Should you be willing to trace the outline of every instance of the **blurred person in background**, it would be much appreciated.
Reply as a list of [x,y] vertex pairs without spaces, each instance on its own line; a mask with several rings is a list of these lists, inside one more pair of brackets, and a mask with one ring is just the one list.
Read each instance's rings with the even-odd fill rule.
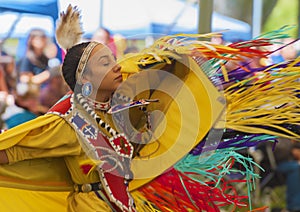
[[47,112],[48,108],[42,106],[39,102],[39,86],[35,84],[31,83],[18,83],[15,95],[11,95],[7,96],[6,100],[7,104],[5,111],[2,115],[2,119],[5,124],[5,128],[9,129],[23,123],[33,119]]
[[0,65],[0,91],[3,92],[8,93],[8,88],[5,78],[5,74],[3,69]]
[[287,61],[294,59],[297,57],[297,51],[295,45],[297,43],[293,43],[291,42],[298,42],[295,39],[291,38],[285,38],[283,44],[284,42],[284,45],[291,43],[292,43],[293,44],[289,45],[288,45],[281,50],[280,52],[284,60]]
[[8,96],[7,92],[3,91],[0,91],[0,128],[3,129],[4,127],[4,122],[1,116],[3,116],[1,115],[5,112],[7,105],[7,96]]
[[62,69],[61,65],[57,65],[52,68],[50,68],[49,73],[50,71],[50,76],[48,80],[45,82],[45,86],[41,88],[40,95],[40,101],[42,105],[48,108],[50,108],[62,97],[69,91],[69,88],[65,82],[61,73],[61,69]]
[[139,51],[138,45],[137,44],[137,40],[135,39],[131,39],[127,41],[131,41],[130,42],[130,43],[128,42],[127,47],[124,52],[124,54],[131,53],[138,53]]
[[286,177],[286,194],[287,208],[289,212],[300,212],[300,143],[298,142],[293,142],[291,149],[289,152],[293,159],[287,160],[282,162],[278,164],[277,171],[284,174]]
[[1,116],[6,110],[11,94],[15,92],[16,86],[17,76],[15,68],[15,61],[13,57],[9,55],[4,51],[1,50],[0,55],[0,126],[2,129],[5,124],[4,120],[2,120]]
[[220,45],[225,44],[225,42],[223,38],[223,35],[219,35],[221,36],[213,36],[211,39],[211,41],[212,43]]
[[1,51],[0,56],[0,91],[5,91],[9,93],[11,93],[15,91],[17,79],[17,74],[16,70],[15,61],[13,57],[9,55],[4,51]]
[[113,38],[109,30],[105,28],[102,27],[97,30],[96,30],[91,39],[92,41],[96,41],[101,43],[109,47],[112,52],[113,52],[114,56],[117,56],[117,48]]
[[39,29],[33,29],[29,34],[26,53],[24,57],[20,59],[18,67],[20,81],[25,83],[30,81],[34,83],[41,84],[49,78],[48,63],[49,58],[45,54],[45,50],[47,46],[48,42],[48,38],[43,30]]
[[271,58],[272,63],[278,63],[291,60],[296,58],[298,53],[297,52],[296,46],[296,42],[300,42],[292,38],[287,38],[280,41],[280,44],[274,45],[274,49],[272,50],[276,51],[274,53],[270,55],[270,60]]

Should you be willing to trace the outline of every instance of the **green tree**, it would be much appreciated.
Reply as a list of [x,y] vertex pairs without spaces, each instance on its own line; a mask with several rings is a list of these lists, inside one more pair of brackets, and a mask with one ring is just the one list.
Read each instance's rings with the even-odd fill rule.
[[[285,25],[298,25],[298,14],[299,0],[289,0],[287,5],[287,0],[263,0],[262,23],[262,32],[271,31],[279,28]],[[244,21],[252,25],[253,0],[214,0],[214,10],[222,14],[239,20]],[[290,32],[292,36],[297,36],[297,28]]]
[[278,0],[277,4],[276,5],[273,9],[271,13],[268,17],[264,25],[263,26],[263,31],[265,32],[280,28],[281,27],[285,25],[293,25],[296,27],[290,31],[289,34],[293,37],[299,37],[297,30],[298,29],[299,21],[298,13],[299,7],[299,0],[289,0],[287,5],[287,0]]

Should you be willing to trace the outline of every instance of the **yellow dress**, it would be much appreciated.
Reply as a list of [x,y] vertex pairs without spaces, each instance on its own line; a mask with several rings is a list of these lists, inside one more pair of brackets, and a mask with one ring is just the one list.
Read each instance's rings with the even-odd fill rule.
[[[75,192],[73,188],[73,184],[79,184],[97,182],[100,180],[96,172],[85,176],[80,168],[81,161],[88,159],[81,148],[74,130],[64,119],[56,115],[48,114],[18,126],[0,135],[0,148],[6,150],[10,163],[9,165],[0,166],[0,194],[1,202],[6,204],[0,204],[0,211],[26,211],[30,212],[43,210],[44,211],[67,211],[67,206],[69,211],[111,211],[106,203],[100,199],[92,192],[87,193]],[[10,189],[5,187],[20,188],[18,189]]]
[[[20,197],[16,204],[0,205],[0,211],[16,211],[21,208],[28,209],[28,211],[40,211],[41,207],[47,209],[42,205],[51,205],[48,211],[65,211],[68,205],[68,211],[110,211],[109,207],[93,193],[78,193],[73,191],[73,183],[78,184],[98,182],[99,178],[96,172],[85,176],[80,168],[81,163],[88,158],[82,150],[74,130],[64,119],[56,115],[48,114],[14,128],[0,135],[0,149],[6,149],[11,165],[0,166],[0,194],[1,198],[9,193],[16,197]],[[134,159],[131,167],[134,173],[135,179],[130,182],[129,189],[134,191],[159,175],[179,160],[201,140],[221,113],[224,105],[217,99],[221,96],[201,71],[197,72],[189,71],[179,63],[173,74],[184,80],[185,84],[180,86],[176,94],[170,97],[163,92],[164,86],[169,84],[168,79],[163,79],[157,86],[157,90],[150,95],[143,93],[137,98],[149,97],[153,99],[159,99],[159,103],[154,103],[148,106],[150,111],[162,111],[167,119],[156,123],[154,135],[156,141],[150,143],[144,147],[140,153],[140,157]],[[31,190],[33,191],[7,189],[2,187],[6,187]],[[192,68],[196,69],[200,67],[195,63],[191,62]],[[181,100],[191,97],[189,104]],[[15,175],[16,171],[23,174]],[[28,164],[35,164],[35,166],[28,166]],[[110,119],[105,117],[106,122]],[[109,125],[113,126],[111,120]],[[155,74],[149,77],[156,77]],[[159,148],[156,147],[159,142]],[[44,202],[37,200],[46,200]]]

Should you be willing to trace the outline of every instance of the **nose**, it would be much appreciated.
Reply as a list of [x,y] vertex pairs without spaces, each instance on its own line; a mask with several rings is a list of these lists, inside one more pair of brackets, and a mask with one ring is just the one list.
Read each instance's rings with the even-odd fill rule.
[[112,71],[113,69],[113,72],[118,73],[116,72],[120,72],[121,68],[121,67],[118,63],[113,67]]

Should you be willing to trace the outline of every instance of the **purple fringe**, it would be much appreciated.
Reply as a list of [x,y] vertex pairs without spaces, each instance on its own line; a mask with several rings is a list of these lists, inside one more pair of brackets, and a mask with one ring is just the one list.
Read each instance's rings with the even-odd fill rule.
[[239,148],[239,149],[252,147],[256,146],[260,143],[270,141],[276,141],[275,136],[264,135],[258,134],[253,134],[251,135],[238,135],[232,138],[221,141],[217,144],[213,144],[211,145],[205,146],[205,141],[200,142],[193,150],[191,150],[190,154],[195,155],[200,155],[201,153],[211,151],[216,149],[235,148]]

